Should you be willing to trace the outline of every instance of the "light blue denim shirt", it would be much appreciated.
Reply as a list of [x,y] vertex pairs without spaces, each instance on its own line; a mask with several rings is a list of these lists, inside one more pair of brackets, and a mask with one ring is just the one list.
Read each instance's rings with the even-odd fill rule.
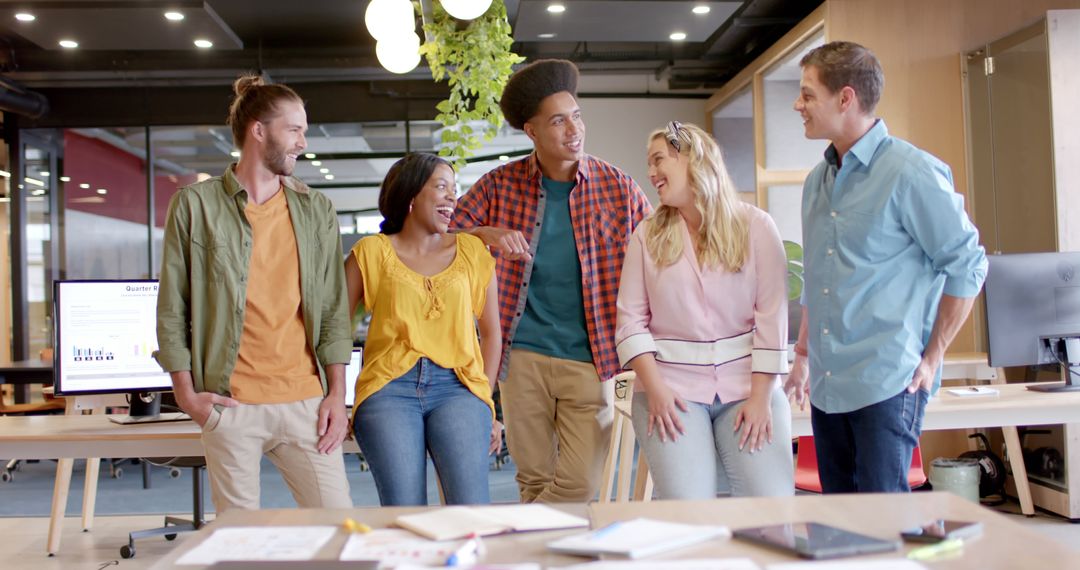
[[[827,413],[842,413],[860,409],[898,395],[910,382],[931,334],[942,294],[966,298],[979,294],[988,266],[977,232],[964,211],[962,195],[955,193],[950,169],[938,159],[900,139],[889,136],[884,122],[880,120],[845,154],[839,169],[836,149],[830,144],[823,162],[816,166],[805,181],[803,197],[803,228],[805,271],[803,302],[807,309],[810,394],[812,405]],[[940,384],[940,369],[934,381],[934,392]]]

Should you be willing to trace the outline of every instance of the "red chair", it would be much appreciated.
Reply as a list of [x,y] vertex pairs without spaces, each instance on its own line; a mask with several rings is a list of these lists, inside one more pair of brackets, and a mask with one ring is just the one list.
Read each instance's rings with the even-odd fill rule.
[[[798,451],[795,472],[795,487],[800,490],[812,492],[821,493],[822,489],[818,468],[814,438],[810,436],[799,436],[798,441]],[[913,452],[911,464],[908,474],[908,482],[910,487],[914,489],[923,485],[928,481],[923,466],[920,447],[916,446]]]

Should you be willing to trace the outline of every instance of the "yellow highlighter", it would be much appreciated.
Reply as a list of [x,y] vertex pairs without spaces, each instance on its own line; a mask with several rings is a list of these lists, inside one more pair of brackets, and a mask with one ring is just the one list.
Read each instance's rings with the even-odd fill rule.
[[945,555],[952,554],[962,550],[964,542],[960,539],[949,539],[934,544],[913,549],[908,553],[907,557],[912,560],[923,561],[927,561],[936,559]]
[[347,533],[356,533],[365,534],[372,531],[371,527],[363,523],[357,521],[351,518],[347,518],[343,521],[342,526]]

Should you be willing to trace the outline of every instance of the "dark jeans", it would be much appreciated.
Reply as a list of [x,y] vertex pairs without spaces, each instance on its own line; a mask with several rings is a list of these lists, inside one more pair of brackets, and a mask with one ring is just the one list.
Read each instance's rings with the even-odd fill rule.
[[908,475],[914,449],[920,436],[923,416],[929,394],[922,389],[911,395],[906,389],[900,394],[878,403],[851,412],[828,414],[813,406],[811,416],[821,483],[824,493],[881,492],[909,492]]

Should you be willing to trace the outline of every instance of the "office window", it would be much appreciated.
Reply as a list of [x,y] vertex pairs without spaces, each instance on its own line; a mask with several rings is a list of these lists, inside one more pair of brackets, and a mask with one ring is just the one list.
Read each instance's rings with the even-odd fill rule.
[[62,238],[64,253],[63,275],[69,279],[108,279],[149,278],[149,257],[147,225],[146,141],[144,128],[63,129],[63,176],[57,185],[63,198],[62,223]]

